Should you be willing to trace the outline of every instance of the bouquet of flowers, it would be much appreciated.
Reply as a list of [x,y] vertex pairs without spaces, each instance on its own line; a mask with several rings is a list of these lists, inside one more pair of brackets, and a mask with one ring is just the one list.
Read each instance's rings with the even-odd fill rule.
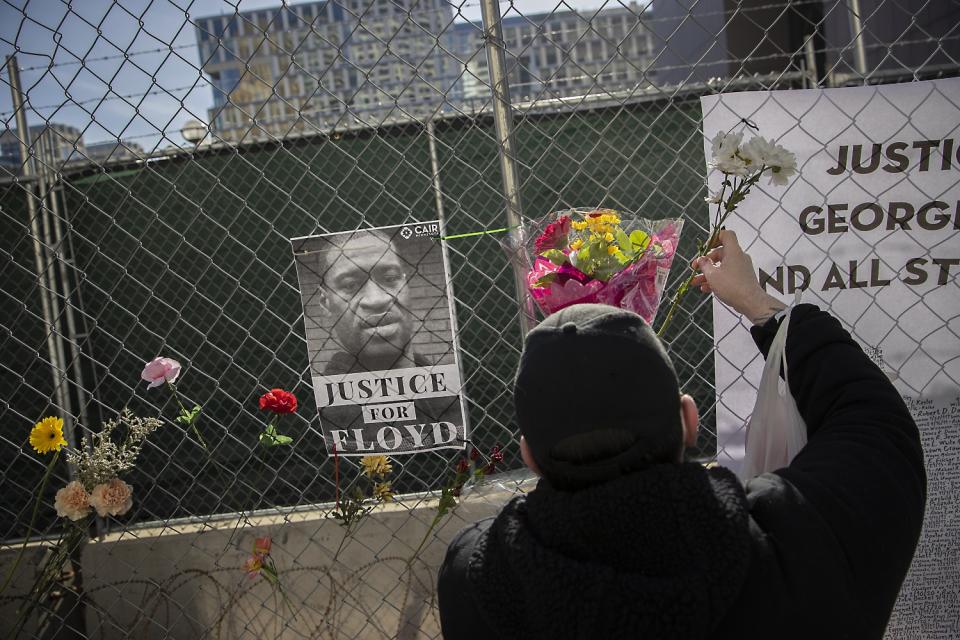
[[[33,529],[39,507],[61,451],[65,449],[67,462],[76,469],[76,477],[56,492],[54,505],[57,515],[67,521],[51,552],[42,563],[24,603],[18,608],[13,637],[21,630],[30,614],[43,603],[60,578],[63,567],[80,549],[87,536],[94,514],[101,517],[125,515],[133,504],[133,488],[118,476],[134,469],[141,449],[150,434],[164,424],[156,418],[140,418],[125,408],[117,418],[105,421],[100,431],[87,438],[81,446],[69,448],[63,432],[63,418],[49,416],[36,423],[29,435],[30,444],[38,454],[53,453],[38,490],[28,531]],[[24,542],[0,589],[0,593],[6,590],[22,559],[30,536]]]
[[678,243],[683,221],[679,218],[654,221],[633,217],[626,217],[611,209],[592,209],[578,208],[553,213],[523,229],[521,251],[514,252],[515,259],[522,260],[527,271],[526,283],[529,294],[543,313],[549,314],[576,303],[602,303],[636,312],[649,323],[653,321]]

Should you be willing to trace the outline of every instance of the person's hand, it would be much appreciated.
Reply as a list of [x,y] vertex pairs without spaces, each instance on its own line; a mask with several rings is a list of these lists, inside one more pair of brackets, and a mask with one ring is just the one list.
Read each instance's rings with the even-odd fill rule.
[[713,248],[705,256],[693,261],[692,267],[700,272],[693,278],[692,286],[699,287],[703,293],[712,293],[720,300],[738,312],[746,316],[755,324],[761,324],[786,306],[783,303],[769,295],[761,288],[757,279],[751,258],[740,248],[735,232],[724,230],[719,233]]

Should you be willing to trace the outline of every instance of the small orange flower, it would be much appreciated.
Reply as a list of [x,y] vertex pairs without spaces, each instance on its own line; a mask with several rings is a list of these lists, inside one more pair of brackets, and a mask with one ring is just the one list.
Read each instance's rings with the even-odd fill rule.
[[255,538],[254,549],[254,555],[265,556],[270,553],[272,545],[272,540],[270,536],[266,536],[262,537]]
[[251,555],[244,563],[243,568],[246,573],[248,578],[253,579],[258,576],[263,566],[263,557],[258,555]]

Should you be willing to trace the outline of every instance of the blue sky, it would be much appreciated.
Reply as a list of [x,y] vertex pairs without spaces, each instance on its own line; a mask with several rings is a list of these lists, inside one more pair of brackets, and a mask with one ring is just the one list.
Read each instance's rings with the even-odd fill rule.
[[[62,0],[0,0],[0,49],[5,57],[17,51],[23,87],[32,109],[27,115],[31,126],[46,121],[73,125],[83,130],[86,143],[130,138],[149,151],[184,142],[178,131],[188,119],[207,120],[207,109],[212,103],[212,90],[200,71],[193,19],[279,5],[281,0],[239,0],[239,6],[227,0],[76,0],[69,6]],[[584,11],[605,5],[605,0],[516,0],[501,2],[501,13],[506,16],[518,9],[524,13],[574,9]],[[8,128],[15,128],[6,69],[0,72],[0,117]],[[450,0],[461,19],[480,20],[480,9],[477,0]]]

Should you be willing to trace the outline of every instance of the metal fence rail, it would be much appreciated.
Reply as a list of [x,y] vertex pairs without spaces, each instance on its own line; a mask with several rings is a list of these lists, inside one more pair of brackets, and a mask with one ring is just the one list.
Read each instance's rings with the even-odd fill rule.
[[[684,265],[709,231],[699,96],[753,89],[785,89],[886,83],[957,75],[960,41],[954,5],[879,0],[804,2],[569,2],[537,14],[520,2],[424,0],[335,0],[250,10],[209,1],[187,10],[168,0],[106,0],[82,7],[7,1],[0,8],[0,48],[15,56],[1,75],[3,128],[0,143],[0,477],[6,498],[0,506],[0,536],[8,542],[5,559],[24,538],[54,540],[60,531],[52,496],[75,472],[59,464],[31,529],[30,514],[46,464],[25,445],[30,427],[43,415],[61,415],[72,447],[123,408],[166,419],[128,480],[136,489],[133,511],[121,518],[97,518],[81,567],[89,597],[52,603],[28,626],[41,638],[84,626],[90,637],[184,637],[189,634],[307,637],[439,637],[430,572],[452,530],[431,541],[419,567],[402,564],[433,517],[431,500],[447,482],[460,455],[449,450],[394,457],[394,488],[408,496],[364,524],[341,558],[328,514],[339,499],[338,478],[358,479],[356,461],[329,457],[317,425],[299,289],[289,238],[443,218],[448,236],[497,229],[565,207],[609,207],[653,218],[684,217],[686,227],[666,292],[672,294],[686,275]],[[519,307],[515,275],[497,233],[447,240],[459,349],[474,445],[483,450],[505,446],[504,475],[465,497],[449,529],[499,505],[523,485],[510,390],[527,315]],[[683,387],[701,406],[703,428],[690,457],[707,462],[718,458],[711,302],[691,294],[666,337]],[[236,578],[253,531],[270,531],[289,579],[292,608]],[[138,376],[144,362],[161,353],[185,364],[178,383],[185,402],[202,405],[203,448],[189,428],[173,421],[179,409],[166,393],[145,390]],[[285,424],[294,446],[267,449],[257,446],[264,419],[256,399],[272,386],[290,389],[301,407]],[[170,535],[190,536],[163,580],[152,578],[145,556],[102,553],[107,544],[160,545]],[[189,608],[191,597],[219,602],[221,616]],[[24,589],[18,595],[0,594],[0,609],[15,610]],[[43,550],[31,545],[30,563],[36,564]]]

